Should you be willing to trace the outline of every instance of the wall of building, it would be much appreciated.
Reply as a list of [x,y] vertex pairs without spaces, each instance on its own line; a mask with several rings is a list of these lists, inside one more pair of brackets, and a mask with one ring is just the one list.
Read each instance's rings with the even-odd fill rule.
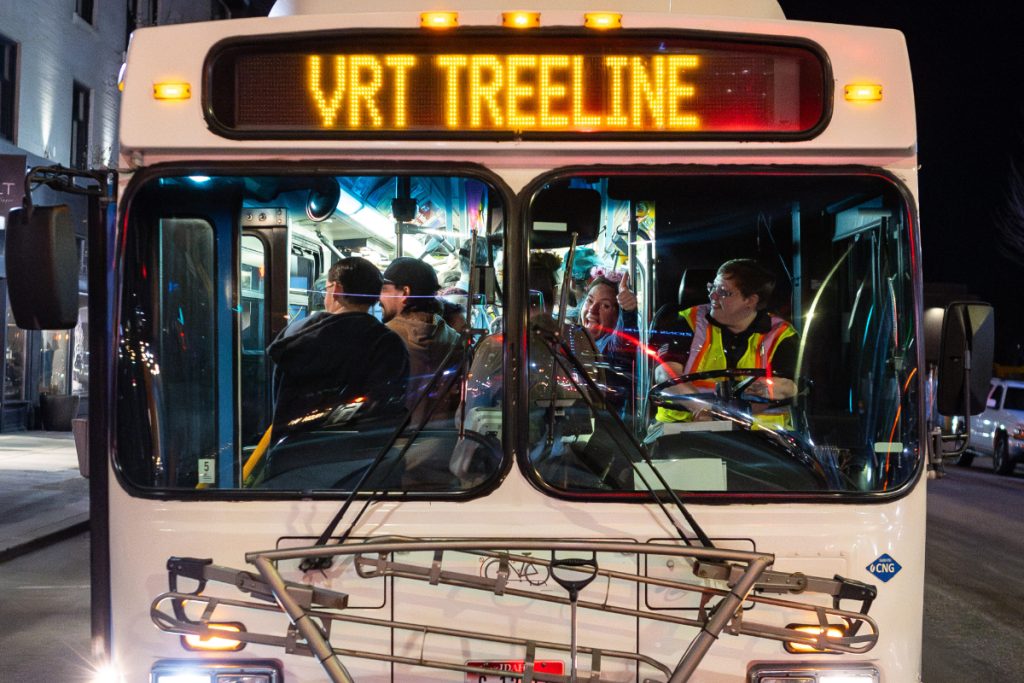
[[33,0],[33,2],[0,1],[0,35],[19,44],[18,93],[15,139],[12,144],[0,142],[0,153],[14,153],[20,150],[52,162],[68,165],[71,159],[71,120],[73,83],[77,81],[91,90],[89,145],[90,165],[105,166],[115,159],[118,106],[117,78],[124,54],[126,30],[126,11],[124,3],[113,0],[95,0],[93,21],[91,25],[76,15],[73,0]]

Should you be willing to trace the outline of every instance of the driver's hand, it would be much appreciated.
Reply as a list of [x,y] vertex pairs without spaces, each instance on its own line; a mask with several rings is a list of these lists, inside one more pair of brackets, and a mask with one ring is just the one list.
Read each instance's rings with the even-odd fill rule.
[[664,393],[671,394],[694,394],[699,392],[697,387],[690,383],[679,383],[664,389]]
[[792,398],[796,393],[796,385],[793,381],[786,378],[778,377],[769,378],[759,377],[743,392],[751,395],[771,400],[782,400]]

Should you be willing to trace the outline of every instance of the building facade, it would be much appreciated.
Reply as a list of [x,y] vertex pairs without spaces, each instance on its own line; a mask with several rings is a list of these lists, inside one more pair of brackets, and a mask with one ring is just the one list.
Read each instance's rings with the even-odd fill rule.
[[[270,3],[245,0],[0,0],[0,256],[5,243],[7,212],[13,206],[21,206],[26,169],[56,165],[84,169],[110,168],[117,160],[118,77],[131,31],[142,26],[206,20],[265,13]],[[4,386],[0,396],[0,432],[56,427],[50,423],[44,424],[42,407],[50,396],[78,396],[75,414],[82,415],[86,411],[88,379],[85,198],[53,193],[45,187],[31,191],[36,205],[64,203],[71,205],[79,243],[80,283],[80,322],[73,331],[30,331],[17,328],[7,298],[7,271],[2,257],[0,262],[0,346],[4,351],[0,366]]]
[[[60,165],[79,169],[108,167],[115,161],[118,112],[117,77],[123,58],[128,29],[125,4],[106,0],[40,0],[30,3],[0,0],[0,154],[4,176],[0,181],[9,198],[0,211],[0,222],[5,238],[7,209],[22,202],[24,171],[35,166]],[[85,202],[57,195],[43,188],[32,193],[35,203],[70,203],[78,234],[80,273],[80,321],[77,329],[44,332],[21,330],[16,325],[7,300],[6,267],[0,270],[0,340],[4,353],[2,361],[3,384],[0,432],[43,427],[39,397],[77,396],[78,411],[84,412],[88,383],[87,321],[87,292],[85,286]]]

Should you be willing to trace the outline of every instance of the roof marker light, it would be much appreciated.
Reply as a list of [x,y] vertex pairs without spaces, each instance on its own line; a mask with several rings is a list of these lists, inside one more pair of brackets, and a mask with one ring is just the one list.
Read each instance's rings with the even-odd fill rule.
[[622,28],[622,17],[621,13],[605,12],[589,12],[584,14],[584,27],[599,30],[617,29]]
[[882,98],[882,85],[878,84],[860,83],[854,83],[845,85],[845,100],[853,102],[861,102],[880,101]]
[[190,99],[191,95],[191,87],[189,83],[185,82],[160,82],[153,84],[154,91],[153,95],[155,99],[162,100],[183,100]]
[[458,12],[446,12],[436,11],[434,12],[423,12],[420,16],[422,28],[439,29],[446,29],[458,26]]
[[529,11],[502,12],[502,24],[504,27],[521,29],[532,28],[536,28],[540,26],[540,13]]

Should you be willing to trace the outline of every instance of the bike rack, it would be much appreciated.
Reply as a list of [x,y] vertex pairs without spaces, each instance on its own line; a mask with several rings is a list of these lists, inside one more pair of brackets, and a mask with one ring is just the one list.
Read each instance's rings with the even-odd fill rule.
[[[627,660],[656,669],[671,683],[687,681],[721,633],[803,644],[824,652],[864,653],[878,642],[878,624],[866,614],[876,593],[871,586],[839,577],[831,579],[770,571],[774,556],[755,552],[652,543],[510,539],[415,539],[388,537],[335,545],[268,550],[245,555],[259,574],[215,565],[209,559],[171,558],[168,562],[170,590],[154,599],[150,616],[160,629],[170,633],[225,637],[224,631],[208,625],[224,620],[223,612],[231,611],[230,621],[238,622],[238,612],[285,613],[290,623],[281,636],[242,630],[229,636],[238,641],[283,647],[287,653],[316,656],[333,683],[353,682],[340,658],[360,658],[482,675],[495,673],[459,662],[431,658],[424,655],[428,635],[439,635],[522,647],[525,672],[501,672],[507,679],[568,683],[572,676],[532,670],[538,648],[570,653],[571,644],[489,634],[352,614],[346,593],[284,580],[277,563],[310,558],[350,558],[358,576],[367,579],[385,577],[415,580],[438,586],[451,586],[502,596],[514,596],[569,606],[569,596],[509,585],[510,563],[536,566],[538,571],[551,572],[552,553],[607,553],[682,558],[692,564],[695,578],[719,580],[723,588],[594,567],[594,577],[699,594],[700,606],[692,617],[678,614],[678,610],[650,611],[578,599],[577,608],[697,628],[697,632],[677,662],[670,665],[636,653],[578,646],[576,651],[590,657],[590,672],[581,679],[601,683],[601,659]],[[330,644],[333,623],[357,624],[418,633],[423,637],[419,658],[359,651]],[[842,622],[844,635],[811,634],[790,628],[758,623],[748,618],[746,604],[761,604],[797,613],[788,623],[812,623],[823,627]],[[495,578],[445,568],[446,560],[467,555],[499,561]],[[763,592],[831,595],[833,607],[765,596]],[[258,601],[204,595],[210,582],[230,585]],[[432,552],[432,561],[420,563],[393,560],[396,553]],[[177,591],[179,577],[199,581],[192,593]],[[841,600],[861,601],[860,612],[839,609]]]

